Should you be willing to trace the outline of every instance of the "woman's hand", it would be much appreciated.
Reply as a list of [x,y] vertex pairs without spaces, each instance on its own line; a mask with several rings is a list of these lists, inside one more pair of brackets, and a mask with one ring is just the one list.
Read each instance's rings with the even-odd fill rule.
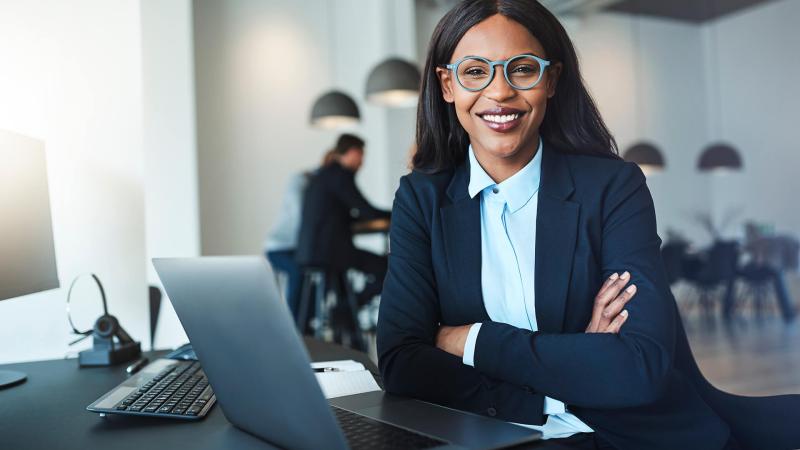
[[456,356],[463,358],[464,349],[467,337],[471,324],[470,325],[454,326],[441,326],[437,332],[436,341],[436,347]]
[[618,333],[621,327],[628,318],[628,314],[627,310],[623,309],[627,302],[636,294],[636,286],[632,284],[626,288],[625,287],[630,279],[630,274],[626,271],[620,276],[615,273],[605,282],[596,296],[591,320],[586,329],[586,333]]

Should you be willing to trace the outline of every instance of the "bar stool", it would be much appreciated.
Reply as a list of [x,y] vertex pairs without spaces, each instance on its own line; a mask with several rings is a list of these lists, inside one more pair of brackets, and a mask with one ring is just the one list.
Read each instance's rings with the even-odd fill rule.
[[[336,309],[345,309],[351,325],[350,338],[352,347],[362,351],[366,351],[366,341],[363,336],[358,318],[358,302],[348,279],[346,270],[317,266],[305,266],[303,270],[303,281],[297,319],[297,326],[301,334],[306,334],[310,327],[316,338],[324,338],[325,329],[331,325],[331,308],[327,301],[328,294],[333,293],[336,300]],[[341,343],[340,329],[333,328],[336,342]],[[309,325],[309,320],[313,304],[313,317]]]

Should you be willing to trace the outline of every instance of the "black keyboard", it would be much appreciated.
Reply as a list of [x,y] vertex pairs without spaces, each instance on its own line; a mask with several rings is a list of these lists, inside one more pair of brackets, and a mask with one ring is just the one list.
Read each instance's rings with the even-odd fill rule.
[[160,363],[163,367],[156,373],[148,373],[146,369],[132,377],[99,399],[86,409],[104,414],[121,414],[164,417],[184,419],[198,419],[204,417],[215,402],[216,398],[199,363],[195,361],[178,361],[158,360],[153,364]]
[[336,417],[349,445],[352,450],[371,449],[380,449],[384,450],[397,449],[423,449],[446,445],[447,442],[435,439],[410,431],[371,419],[336,407],[332,407]]

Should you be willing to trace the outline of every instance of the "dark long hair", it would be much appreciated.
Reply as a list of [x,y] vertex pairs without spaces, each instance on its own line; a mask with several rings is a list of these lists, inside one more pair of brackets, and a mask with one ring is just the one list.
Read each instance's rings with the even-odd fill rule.
[[554,97],[548,100],[547,111],[540,127],[540,134],[550,147],[560,152],[603,156],[618,158],[617,144],[601,117],[595,104],[583,83],[575,50],[569,37],[557,18],[536,0],[465,0],[458,4],[441,19],[434,31],[429,45],[417,114],[417,129],[416,134],[417,150],[411,163],[415,169],[432,172],[453,168],[464,160],[470,139],[458,120],[454,105],[444,101],[436,68],[449,62],[457,45],[468,29],[497,13],[522,24],[542,45],[549,60],[562,63],[562,69]]

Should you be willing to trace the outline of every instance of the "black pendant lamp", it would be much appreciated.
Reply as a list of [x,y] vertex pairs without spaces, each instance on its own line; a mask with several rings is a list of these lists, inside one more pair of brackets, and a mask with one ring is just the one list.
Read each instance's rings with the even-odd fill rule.
[[[351,127],[360,121],[359,109],[353,98],[341,91],[335,89],[325,93],[316,99],[312,107],[310,121],[312,126],[324,129],[337,129]],[[337,72],[334,39],[337,35],[335,27],[332,2],[328,0],[326,14],[328,38],[328,55],[329,71],[333,76],[335,82]]]
[[649,175],[663,170],[665,166],[665,161],[661,151],[653,144],[646,142],[640,142],[628,148],[624,153],[623,159],[630,162],[633,162],[640,166],[645,175]]
[[381,106],[398,107],[413,106],[418,100],[421,76],[419,69],[413,64],[399,58],[391,58],[382,62],[373,68],[368,77],[366,87],[366,96],[368,101]]
[[733,147],[727,144],[721,143],[716,143],[705,148],[698,159],[698,169],[703,172],[722,170],[740,170],[743,166],[741,157],[738,151]]
[[336,129],[351,126],[357,124],[360,119],[358,107],[353,99],[346,94],[340,91],[329,91],[318,98],[313,105],[310,119],[313,126],[324,129]]

